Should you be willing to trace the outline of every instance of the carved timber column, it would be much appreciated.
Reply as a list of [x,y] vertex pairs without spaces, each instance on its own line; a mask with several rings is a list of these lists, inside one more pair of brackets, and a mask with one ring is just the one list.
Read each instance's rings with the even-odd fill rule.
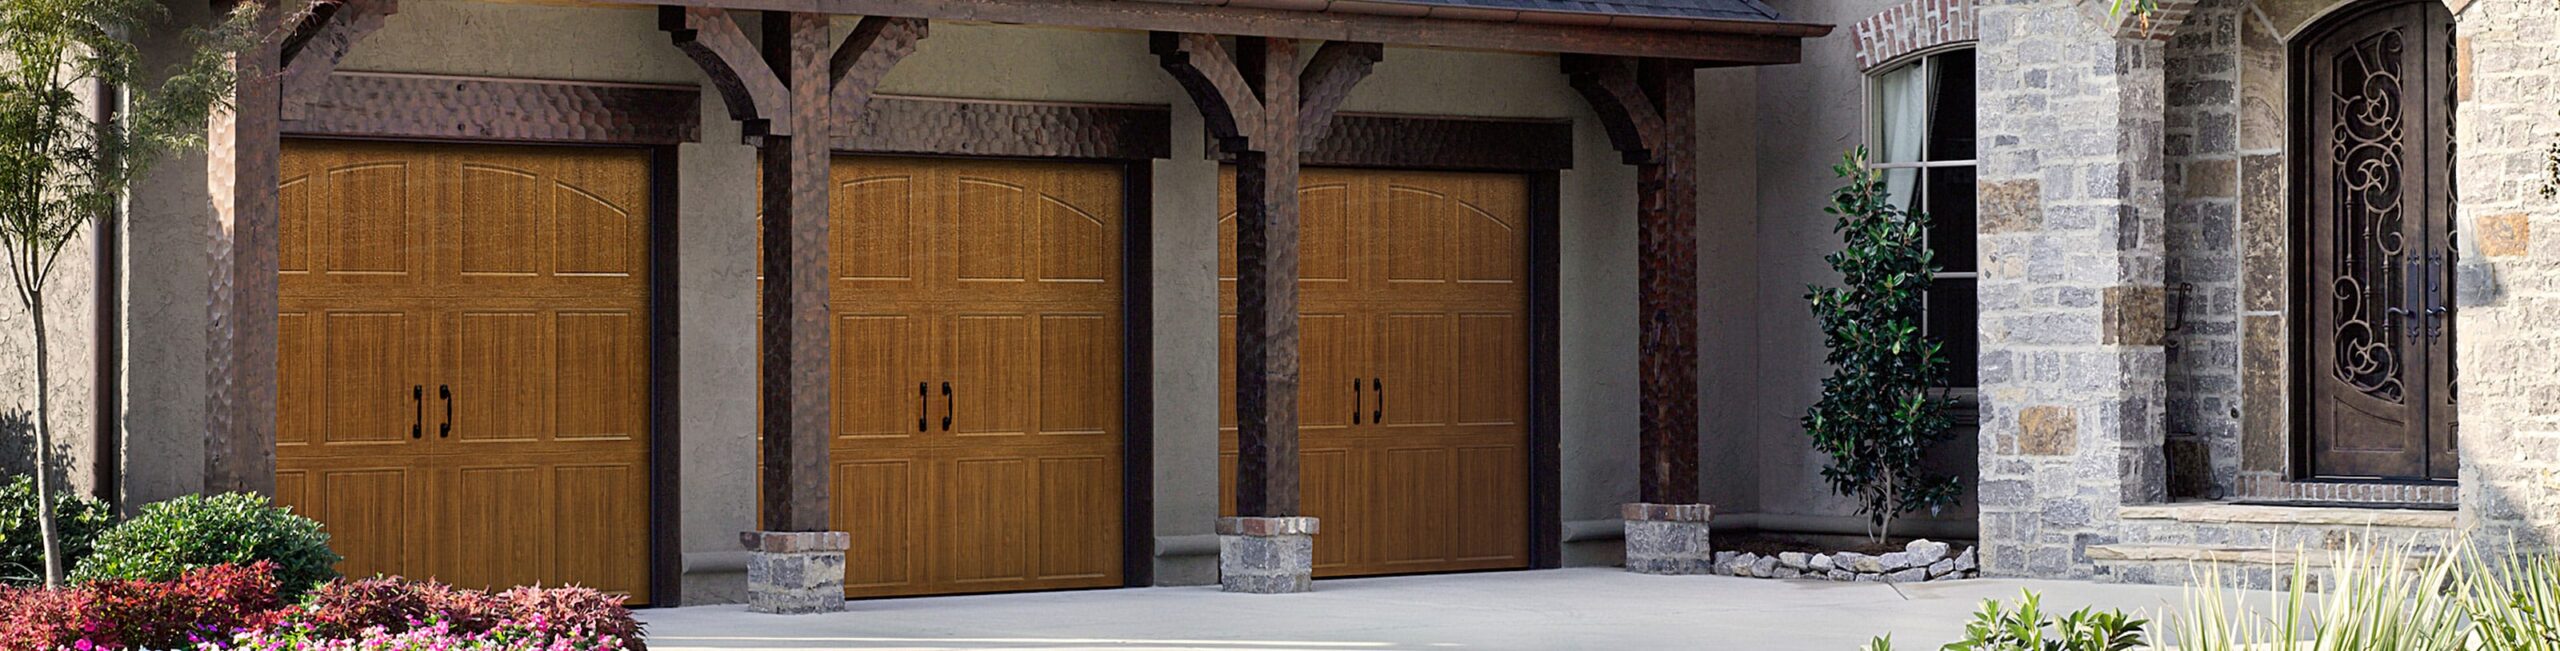
[[774,613],[830,612],[843,610],[843,572],[849,535],[829,530],[830,345],[828,261],[830,122],[838,113],[857,118],[880,78],[927,34],[924,20],[866,17],[847,41],[830,56],[831,16],[817,13],[764,12],[761,50],[721,8],[661,7],[661,27],[705,71],[749,141],[759,147],[763,259],[760,422],[762,531],[742,532],[742,543],[753,552],[748,568],[750,610]]
[[1298,287],[1299,247],[1298,179],[1300,155],[1322,137],[1341,102],[1384,54],[1380,44],[1326,42],[1302,69],[1295,40],[1240,37],[1233,57],[1215,34],[1154,33],[1153,50],[1201,110],[1210,132],[1236,159],[1238,295],[1236,373],[1239,456],[1236,475],[1237,517],[1220,520],[1222,589],[1232,592],[1271,593],[1303,592],[1311,589],[1312,537],[1317,531],[1316,519],[1300,516],[1297,397],[1299,377]]
[[1572,84],[1594,108],[1625,162],[1638,166],[1640,353],[1640,503],[1623,505],[1628,571],[1664,574],[1706,574],[1713,559],[1708,540],[1711,509],[1698,500],[1698,370],[1697,333],[1695,87],[1693,62],[1646,58],[1632,63],[1617,58],[1566,56],[1562,65]]
[[224,11],[264,9],[256,27],[263,38],[232,59],[238,79],[229,111],[217,111],[209,120],[206,158],[208,195],[211,199],[207,364],[205,490],[211,492],[245,491],[273,495],[275,484],[278,328],[280,135],[288,104],[299,105],[300,80],[325,79],[349,49],[398,9],[396,0],[342,0],[334,2],[239,4]]

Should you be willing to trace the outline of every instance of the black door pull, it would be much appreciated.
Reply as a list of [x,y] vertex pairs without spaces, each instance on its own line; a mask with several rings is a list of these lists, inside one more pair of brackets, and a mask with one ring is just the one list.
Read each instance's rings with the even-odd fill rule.
[[413,385],[413,402],[415,406],[415,414],[413,422],[412,439],[421,439],[423,427],[423,385]]
[[929,408],[928,383],[920,382],[918,387],[919,395],[919,407],[918,432],[927,432],[928,414]]
[[453,396],[448,385],[439,385],[439,396],[444,401],[445,415],[444,421],[440,426],[440,438],[448,438],[453,428]]
[[1353,424],[1357,425],[1361,423],[1362,385],[1356,377],[1353,383],[1355,398],[1353,413]]
[[946,381],[942,384],[941,391],[946,400],[946,413],[941,422],[942,431],[950,431],[956,411],[956,402],[953,396],[954,393],[950,382]]
[[1383,407],[1385,402],[1382,381],[1377,378],[1372,378],[1372,392],[1378,396],[1371,420],[1373,424],[1383,424]]

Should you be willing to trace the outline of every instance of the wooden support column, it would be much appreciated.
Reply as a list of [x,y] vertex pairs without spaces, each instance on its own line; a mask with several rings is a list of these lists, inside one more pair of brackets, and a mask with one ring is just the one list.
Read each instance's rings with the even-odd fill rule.
[[1298,287],[1299,241],[1298,179],[1300,155],[1321,137],[1343,99],[1383,55],[1378,44],[1338,42],[1324,44],[1302,69],[1294,40],[1256,37],[1237,38],[1233,56],[1215,34],[1159,32],[1153,35],[1153,50],[1197,105],[1223,151],[1234,153],[1237,179],[1238,322],[1236,336],[1236,396],[1239,450],[1236,478],[1237,514],[1244,517],[1284,517],[1300,515],[1297,400],[1299,373]]
[[1562,63],[1571,83],[1593,107],[1626,163],[1638,166],[1640,357],[1640,480],[1643,503],[1692,505],[1699,502],[1697,461],[1700,420],[1698,410],[1696,180],[1694,64],[1685,61],[1646,59],[1633,62],[1613,57],[1566,56]]
[[278,377],[280,133],[286,110],[314,80],[325,80],[346,52],[397,9],[397,0],[340,0],[323,2],[223,5],[222,11],[262,10],[256,27],[262,38],[231,58],[238,79],[228,111],[219,111],[209,119],[206,157],[208,194],[211,206],[207,362],[205,491],[274,494]]
[[763,259],[760,422],[762,530],[772,532],[818,532],[830,529],[828,454],[830,431],[829,251],[829,123],[838,113],[857,118],[880,78],[927,33],[922,19],[865,18],[842,47],[830,54],[831,16],[817,13],[765,12],[760,50],[722,9],[662,7],[661,26],[708,75],[750,143],[759,146]]

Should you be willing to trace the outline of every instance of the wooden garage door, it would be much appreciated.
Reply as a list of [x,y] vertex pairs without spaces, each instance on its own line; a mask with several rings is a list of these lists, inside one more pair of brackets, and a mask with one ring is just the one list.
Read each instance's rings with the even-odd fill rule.
[[835,161],[831,228],[834,374],[833,522],[851,535],[846,594],[858,597],[1120,586],[1123,422],[1121,410],[1123,179],[1115,167],[1076,164],[842,157]]
[[644,247],[650,211],[645,151],[292,141],[283,149],[280,217],[278,499],[327,526],[344,574],[431,577],[470,588],[576,583],[647,600],[646,272]]
[[[1309,169],[1301,178],[1301,379],[1299,403],[1302,500],[1306,514],[1321,519],[1322,533],[1315,537],[1317,576],[1340,576],[1527,567],[1526,185],[1523,177],[1509,175]],[[1221,513],[1232,515],[1236,448],[1234,409],[1234,187],[1231,173],[1221,181]]]

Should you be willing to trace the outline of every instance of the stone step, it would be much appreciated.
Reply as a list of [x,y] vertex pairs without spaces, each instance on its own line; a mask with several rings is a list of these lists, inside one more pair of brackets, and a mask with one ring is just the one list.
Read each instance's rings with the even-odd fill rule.
[[2452,511],[2386,508],[2314,507],[2251,505],[2217,502],[2193,502],[2161,505],[2126,506],[2119,509],[2119,517],[2125,520],[2223,524],[2239,523],[2314,526],[2345,526],[2432,529],[2451,529],[2457,526],[2458,514]]
[[[2096,569],[2094,579],[2107,582],[2176,585],[2193,583],[2208,573],[2219,575],[2215,583],[2250,589],[2283,589],[2297,569],[2310,577],[2313,590],[2327,583],[2338,562],[2332,550],[2317,548],[2276,548],[2220,545],[2136,544],[2090,545],[2085,552]],[[2413,572],[2441,553],[2431,550],[2420,550],[2404,555],[2406,567]]]

